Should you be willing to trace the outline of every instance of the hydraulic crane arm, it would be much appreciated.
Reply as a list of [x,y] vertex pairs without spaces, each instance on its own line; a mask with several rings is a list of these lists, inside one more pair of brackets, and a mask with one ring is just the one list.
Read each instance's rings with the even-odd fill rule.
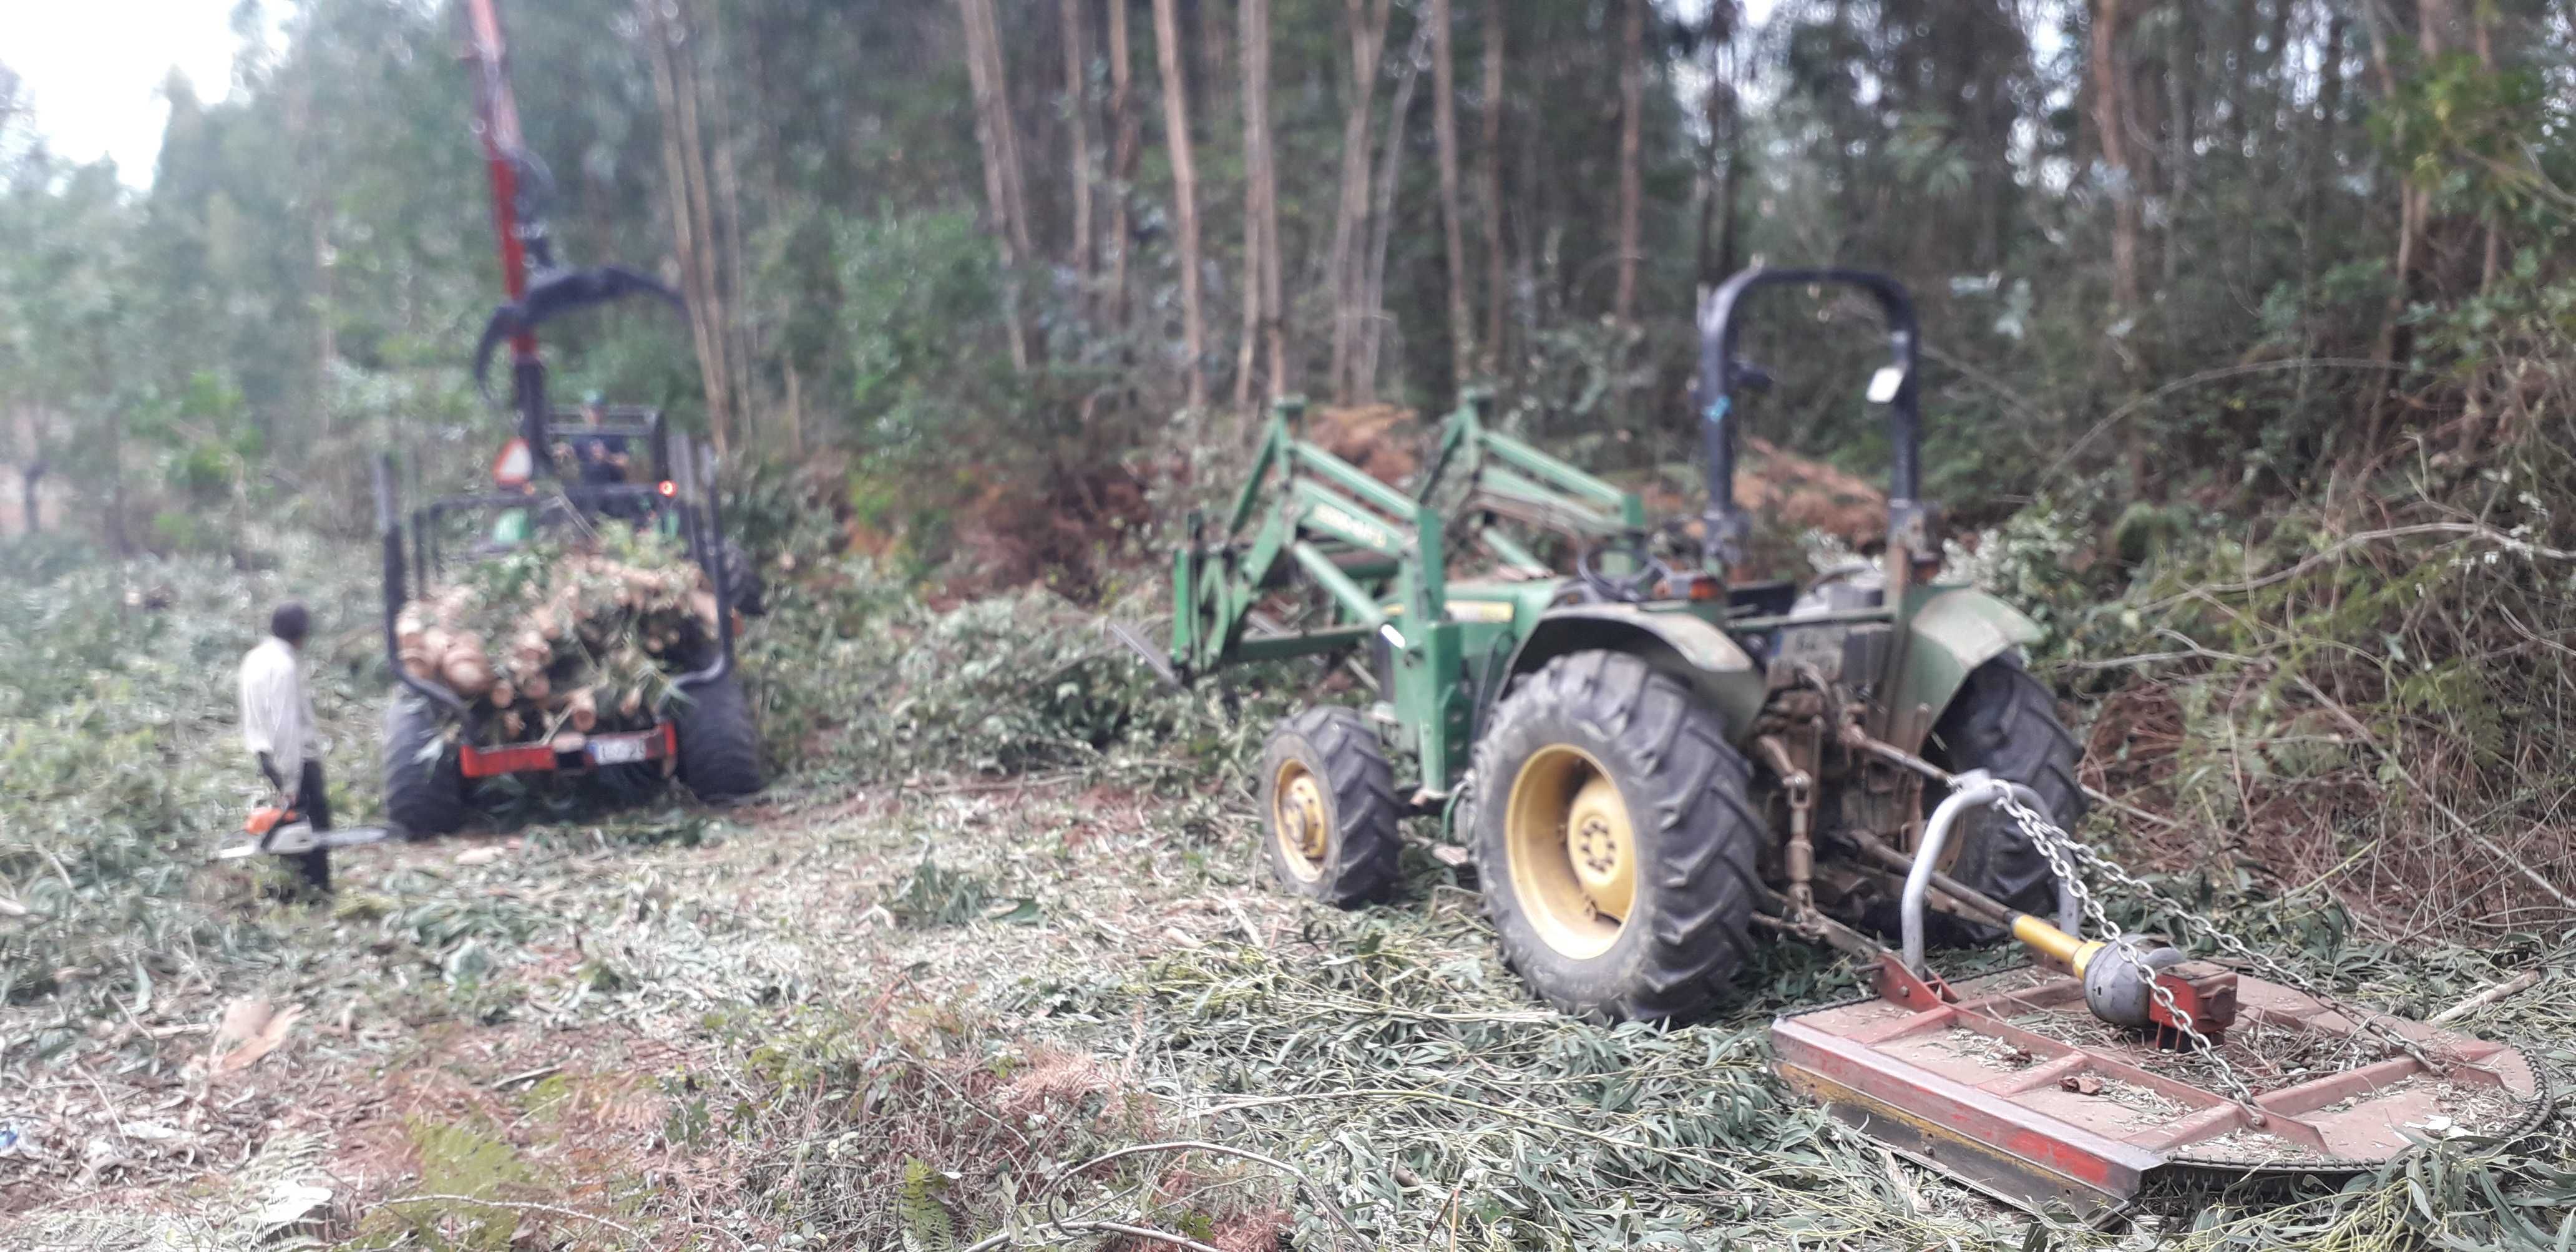
[[503,341],[511,345],[513,408],[539,474],[550,471],[550,412],[537,328],[558,314],[632,295],[653,296],[686,313],[680,294],[647,275],[616,267],[576,270],[557,268],[542,212],[542,200],[552,181],[545,168],[525,147],[507,72],[507,53],[495,0],[466,0],[466,58],[473,75],[474,128],[487,168],[506,301],[489,318],[475,353],[474,372],[478,388],[491,399],[486,377],[491,357]]

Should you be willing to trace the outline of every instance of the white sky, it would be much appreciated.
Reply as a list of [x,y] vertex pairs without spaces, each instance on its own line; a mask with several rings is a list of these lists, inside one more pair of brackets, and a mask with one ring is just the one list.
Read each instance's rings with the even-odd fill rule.
[[236,0],[0,0],[0,60],[23,78],[36,126],[52,153],[77,162],[112,156],[125,183],[139,187],[150,183],[168,110],[160,87],[173,66],[185,74],[200,98],[210,102],[228,95],[235,44],[228,21]]

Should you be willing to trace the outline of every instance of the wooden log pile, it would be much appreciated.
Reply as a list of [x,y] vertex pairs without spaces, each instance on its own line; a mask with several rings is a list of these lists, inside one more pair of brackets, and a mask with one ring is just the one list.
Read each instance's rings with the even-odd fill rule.
[[670,540],[605,531],[599,540],[582,546],[539,545],[472,568],[459,580],[407,605],[396,620],[398,661],[409,675],[442,683],[475,706],[484,744],[556,739],[563,733],[646,728],[671,677],[704,664],[715,654],[717,601],[703,573]]

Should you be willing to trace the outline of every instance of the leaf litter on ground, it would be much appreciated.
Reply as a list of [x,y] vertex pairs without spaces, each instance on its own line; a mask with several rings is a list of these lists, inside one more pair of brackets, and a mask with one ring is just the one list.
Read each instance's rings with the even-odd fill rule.
[[[169,610],[99,614],[53,594],[43,615],[14,619],[0,747],[43,764],[33,796],[0,796],[12,823],[42,818],[43,841],[0,842],[0,891],[30,911],[0,924],[13,972],[0,1029],[0,1119],[36,1150],[0,1155],[0,1193],[49,1233],[101,1230],[120,1206],[133,1221],[219,1228],[269,1146],[308,1133],[320,1144],[298,1186],[345,1176],[319,1229],[375,1247],[425,1229],[453,1239],[527,1228],[582,1246],[709,1244],[896,1246],[929,1238],[1100,1247],[1122,1223],[1229,1247],[2025,1247],[2029,1221],[1897,1159],[1795,1099],[1768,1074],[1762,1027],[1776,1010],[1852,995],[1853,973],[1828,953],[1769,947],[1734,1012],[1687,1028],[1599,1027],[1546,1012],[1499,963],[1464,869],[1412,850],[1402,901],[1351,915],[1306,906],[1265,888],[1242,766],[1310,670],[1270,674],[1238,717],[1211,693],[1169,693],[1136,672],[1069,606],[1032,592],[939,612],[883,594],[859,566],[838,592],[793,588],[745,650],[772,745],[797,771],[754,808],[713,816],[671,804],[534,821],[518,853],[486,863],[435,845],[347,855],[335,908],[281,907],[199,866],[189,833],[251,797],[206,673],[248,645],[251,612],[287,580],[179,564],[65,574],[85,596],[140,578],[174,585]],[[2564,1130],[2530,1146],[2453,1144],[2346,1192],[2267,1213],[2211,1211],[2189,1225],[2049,1232],[2053,1246],[2551,1246],[2576,1195]],[[2211,906],[2335,980],[2383,1003],[2423,986],[2454,994],[2576,953],[2539,935],[2486,950],[2316,940],[2318,905],[2275,908],[2240,891]],[[341,784],[363,814],[381,647],[354,630],[319,653],[322,711]],[[227,1108],[187,1082],[224,1002],[249,996],[310,1010]],[[534,1161],[580,1153],[580,1171],[510,1167],[456,1183],[479,1200],[399,1203],[436,1166],[422,1136],[441,1126],[475,1136],[477,1160]],[[2569,1063],[2576,1013],[2527,995],[2472,1019]],[[180,1159],[131,1150],[84,1177],[81,1143],[167,1124],[199,1149]],[[104,743],[160,775],[93,800],[79,756]],[[92,689],[141,695],[139,704],[80,703]]]

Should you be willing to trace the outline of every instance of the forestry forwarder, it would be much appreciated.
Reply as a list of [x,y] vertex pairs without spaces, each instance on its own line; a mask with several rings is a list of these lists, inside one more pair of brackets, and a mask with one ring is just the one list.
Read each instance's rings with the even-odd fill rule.
[[[1382,698],[1370,712],[1321,705],[1293,715],[1271,735],[1259,775],[1267,860],[1287,889],[1342,906],[1383,899],[1397,886],[1401,818],[1436,814],[1469,848],[1506,963],[1562,1011],[1603,1019],[1688,1020],[1717,1004],[1762,931],[1830,942],[1875,966],[1876,997],[1781,1018],[1772,1034],[1785,1078],[1901,1152],[2033,1208],[2101,1209],[2158,1193],[2311,1180],[2365,1170],[2410,1147],[2406,1119],[2492,1092],[2498,1125],[2547,1111],[2537,1075],[2515,1050],[2344,1006],[2168,901],[2158,901],[2269,982],[2118,932],[2077,871],[2146,886],[2067,834],[2085,814],[2076,743],[2019,655],[2041,632],[2024,614],[1974,587],[1935,582],[1941,550],[1932,508],[1919,500],[1918,334],[1909,294],[1887,276],[1843,269],[1739,273],[1702,304],[1700,384],[1709,504],[1698,524],[1649,528],[1640,498],[1486,426],[1481,397],[1449,416],[1417,489],[1399,492],[1297,435],[1293,402],[1275,412],[1253,473],[1220,528],[1193,514],[1174,566],[1175,623],[1167,654],[1114,627],[1166,677],[1185,682],[1231,664],[1369,648]],[[1735,359],[1738,304],[1758,288],[1857,287],[1884,315],[1892,357],[1867,390],[1888,412],[1894,463],[1883,570],[1837,570],[1811,582],[1729,583],[1750,527],[1733,496],[1739,393],[1767,390],[1768,377]],[[2037,958],[2008,983],[1945,984],[1923,954],[1934,921],[1958,939],[2009,933]],[[1274,593],[1301,572],[1325,594],[1326,619],[1292,631],[1273,623]],[[1572,577],[1557,572],[1508,524],[1560,534],[1580,546]],[[2315,1045],[2298,1067],[2269,1066],[2246,1036]],[[2168,1124],[2137,1125],[2133,1090],[2180,1110]],[[1453,579],[1451,557],[1472,547],[1491,558],[1490,573]],[[2351,1066],[2317,1077],[2319,1055]],[[1872,936],[1901,932],[1901,954]]]
[[[550,177],[522,143],[494,0],[470,0],[465,7],[478,134],[488,169],[507,300],[488,321],[474,355],[475,380],[488,399],[487,373],[497,347],[508,344],[518,432],[493,463],[494,493],[438,498],[404,516],[397,506],[390,458],[380,458],[375,475],[384,565],[384,626],[388,663],[404,687],[389,707],[383,737],[386,812],[394,826],[414,836],[451,832],[469,819],[478,781],[507,775],[609,772],[637,784],[671,773],[703,799],[734,799],[761,787],[756,731],[736,667],[733,611],[758,612],[758,582],[738,550],[723,539],[713,452],[668,430],[662,413],[637,406],[608,406],[601,421],[577,427],[578,437],[643,447],[644,481],[584,483],[555,474],[556,428],[573,413],[550,408],[536,330],[559,314],[630,296],[649,296],[685,312],[677,293],[649,277],[617,267],[558,269],[539,208]],[[648,728],[482,746],[473,704],[436,678],[406,672],[397,635],[397,615],[441,576],[450,537],[475,536],[470,556],[485,556],[538,535],[603,525],[650,526],[678,539],[715,594],[712,639],[687,670],[675,675]]]

